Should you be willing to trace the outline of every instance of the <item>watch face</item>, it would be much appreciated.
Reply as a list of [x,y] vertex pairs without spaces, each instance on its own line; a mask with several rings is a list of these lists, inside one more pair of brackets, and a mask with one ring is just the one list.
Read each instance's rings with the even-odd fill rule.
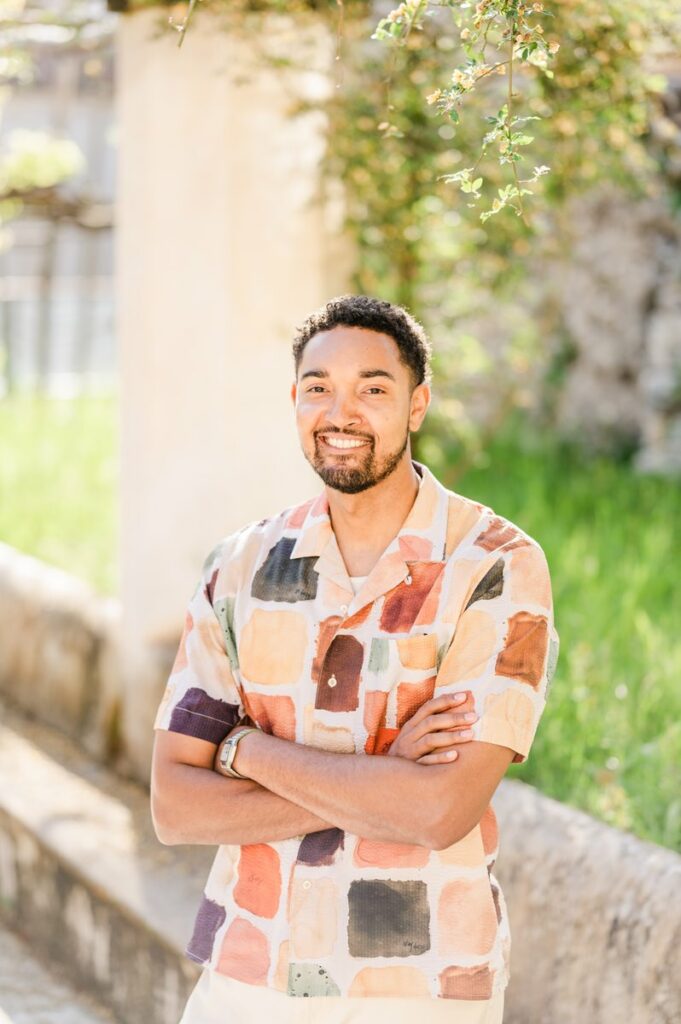
[[223,741],[223,745],[220,752],[219,759],[220,764],[226,773],[238,778],[244,778],[231,766],[235,755],[237,744],[237,740],[243,735],[243,731],[240,732]]
[[223,744],[220,752],[219,759],[220,764],[223,768],[227,768],[228,764],[227,764],[232,744],[228,741]]

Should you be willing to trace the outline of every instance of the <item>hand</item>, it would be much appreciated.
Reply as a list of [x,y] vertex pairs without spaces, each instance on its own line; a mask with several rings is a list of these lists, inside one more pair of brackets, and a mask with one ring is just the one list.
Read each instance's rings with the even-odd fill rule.
[[[398,756],[423,764],[451,763],[458,755],[456,745],[469,741],[472,737],[470,726],[478,717],[474,710],[471,691],[464,691],[463,699],[452,693],[441,694],[424,703],[403,726],[387,752],[388,756]],[[466,714],[473,714],[471,721],[464,719]]]

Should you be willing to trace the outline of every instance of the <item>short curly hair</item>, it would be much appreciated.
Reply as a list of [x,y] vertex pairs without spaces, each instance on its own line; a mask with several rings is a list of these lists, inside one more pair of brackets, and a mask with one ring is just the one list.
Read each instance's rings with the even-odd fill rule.
[[309,315],[297,329],[293,344],[293,353],[296,377],[299,369],[303,351],[308,341],[317,333],[330,330],[337,326],[361,327],[391,336],[398,346],[401,362],[411,370],[412,388],[423,382],[430,384],[431,378],[430,359],[432,350],[425,331],[421,324],[401,306],[369,296],[347,294],[335,297]]

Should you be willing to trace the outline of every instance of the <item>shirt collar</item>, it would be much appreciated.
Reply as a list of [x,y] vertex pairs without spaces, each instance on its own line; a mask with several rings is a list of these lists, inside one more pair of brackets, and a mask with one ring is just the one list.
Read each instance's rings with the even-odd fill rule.
[[330,520],[328,501],[325,490],[313,501],[300,528],[290,558],[317,557],[314,567],[316,572],[331,579],[349,594],[348,611],[353,613],[403,581],[410,582],[410,566],[414,563],[445,562],[449,493],[424,464],[412,460],[412,464],[421,478],[416,498],[401,528],[380,557],[357,594],[353,590]]

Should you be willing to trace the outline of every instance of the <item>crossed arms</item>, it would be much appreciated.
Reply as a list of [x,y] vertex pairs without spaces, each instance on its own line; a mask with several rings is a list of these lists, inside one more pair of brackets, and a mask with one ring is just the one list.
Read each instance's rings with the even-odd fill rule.
[[[509,747],[477,740],[458,744],[458,756],[448,764],[442,754],[424,754],[452,743],[452,705],[450,693],[431,700],[406,723],[390,751],[396,756],[370,756],[324,751],[263,733],[250,733],[238,745],[236,768],[254,781],[226,778],[213,769],[217,746],[204,740],[157,728],[155,734],[151,784],[152,815],[157,836],[163,844],[246,844],[274,841],[334,827],[372,839],[444,849],[467,834],[480,819],[515,752]],[[459,708],[471,710],[471,697]]]

